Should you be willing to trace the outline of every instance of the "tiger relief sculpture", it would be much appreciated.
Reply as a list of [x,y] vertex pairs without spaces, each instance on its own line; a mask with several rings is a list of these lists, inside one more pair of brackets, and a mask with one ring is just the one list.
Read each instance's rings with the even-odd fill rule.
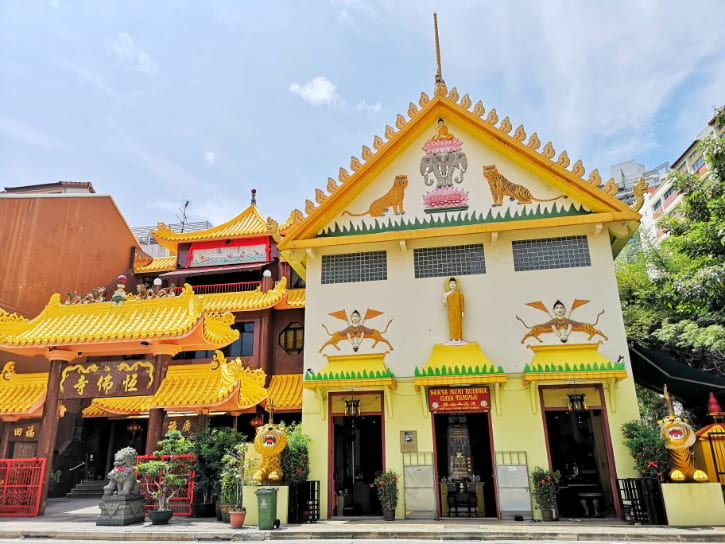
[[383,217],[388,210],[392,209],[397,216],[405,213],[403,205],[405,191],[408,185],[408,179],[407,175],[399,175],[395,177],[392,187],[382,196],[371,203],[367,211],[359,214],[352,213],[346,210],[342,212],[342,216],[347,215],[357,217],[368,215],[372,217]]
[[509,181],[505,176],[500,173],[495,164],[483,166],[483,174],[489,185],[493,200],[492,206],[501,206],[503,202],[503,197],[508,196],[511,201],[516,201],[520,204],[529,204],[533,202],[548,202],[567,198],[567,195],[560,195],[556,197],[548,199],[540,199],[533,196],[530,190],[526,187]]
[[660,433],[665,442],[665,446],[668,450],[671,469],[669,475],[672,482],[682,482],[686,481],[703,482],[708,481],[708,477],[705,472],[695,467],[693,453],[691,449],[696,440],[696,435],[687,420],[675,415],[672,403],[672,399],[665,384],[664,393],[664,399],[668,408],[668,416],[658,422]]
[[281,466],[280,455],[285,448],[287,443],[287,437],[284,431],[276,424],[271,423],[258,427],[254,441],[255,450],[262,455],[260,467],[253,475],[252,479],[259,483],[281,481],[283,474]]
[[576,321],[570,318],[572,312],[577,308],[589,302],[589,300],[575,299],[568,314],[564,305],[559,299],[553,305],[553,315],[541,301],[528,302],[527,305],[545,312],[552,318],[548,321],[530,326],[527,325],[522,318],[517,315],[515,316],[529,331],[520,339],[523,345],[528,338],[534,338],[541,343],[540,335],[545,334],[556,334],[561,342],[565,344],[568,340],[571,332],[579,332],[587,334],[587,340],[591,340],[596,335],[600,336],[608,341],[608,337],[601,331],[595,328],[604,310],[597,314],[596,320],[592,323],[588,323]]
[[108,474],[109,482],[104,488],[104,496],[117,495],[121,496],[136,495],[140,493],[140,487],[139,482],[136,477],[135,467],[137,458],[137,453],[135,449],[131,447],[126,447],[116,452],[114,458],[114,467]]

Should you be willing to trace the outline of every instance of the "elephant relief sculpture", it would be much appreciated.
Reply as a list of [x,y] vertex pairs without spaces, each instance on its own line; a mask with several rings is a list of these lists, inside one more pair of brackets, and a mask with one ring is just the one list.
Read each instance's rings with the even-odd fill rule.
[[[422,157],[420,165],[420,172],[424,179],[426,185],[429,186],[436,182],[436,188],[452,186],[453,182],[460,183],[463,181],[463,177],[467,169],[467,159],[464,151],[450,151],[452,152],[434,153],[429,153]],[[456,170],[458,170],[458,175],[456,176]]]

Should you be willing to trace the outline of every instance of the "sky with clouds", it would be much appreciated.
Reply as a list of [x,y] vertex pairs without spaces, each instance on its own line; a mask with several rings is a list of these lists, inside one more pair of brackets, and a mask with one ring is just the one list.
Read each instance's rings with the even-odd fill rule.
[[668,0],[589,1],[585,0],[475,1],[390,0],[386,1],[338,0],[265,2],[166,0],[0,0],[0,187],[70,180],[92,182],[98,193],[111,194],[131,226],[177,221],[177,210],[189,199],[189,219],[224,223],[248,205],[250,190],[256,187],[260,212],[282,221],[308,198],[355,155],[424,92],[432,94],[435,69],[432,12],[438,12],[444,80],[458,90],[539,136],[606,177],[612,164],[635,158],[648,168],[676,159],[712,116],[713,108],[725,103],[725,11],[722,0],[687,2]]

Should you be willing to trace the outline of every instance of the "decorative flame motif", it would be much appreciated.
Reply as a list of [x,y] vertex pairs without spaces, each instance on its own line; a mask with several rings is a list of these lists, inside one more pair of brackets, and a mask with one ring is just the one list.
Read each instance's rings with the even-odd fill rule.
[[407,111],[407,114],[409,118],[413,118],[418,112],[419,111],[416,106],[413,102],[409,102],[409,107]]
[[318,204],[320,204],[328,197],[325,194],[321,189],[317,188],[316,190],[315,188],[315,199]]
[[499,128],[505,133],[507,134],[511,131],[512,127],[512,125],[508,116],[506,116],[502,121]]
[[570,164],[570,160],[566,151],[565,150],[561,152],[557,161],[557,164],[563,167],[563,168],[567,168]]
[[364,161],[367,161],[371,159],[373,155],[373,153],[368,146],[364,145],[363,144],[362,149],[361,156]]
[[311,200],[307,199],[306,198],[305,205],[305,214],[310,215],[316,208],[314,204]]
[[582,177],[585,173],[585,169],[581,160],[577,160],[573,166],[572,168],[572,172],[579,177]]
[[537,150],[541,144],[541,142],[536,132],[534,132],[530,137],[527,147],[533,150]]
[[619,189],[614,179],[610,178],[606,183],[604,187],[604,191],[608,194],[612,196],[616,195]]
[[469,109],[472,103],[470,98],[468,94],[464,94],[464,95],[461,99],[460,103],[461,107],[462,107],[467,110]]
[[542,155],[548,159],[552,159],[555,155],[555,151],[551,142],[552,141],[548,141],[545,145],[542,151]]
[[489,113],[486,119],[486,121],[490,124],[494,125],[498,122],[499,118],[497,114],[496,110],[494,107]]
[[384,144],[384,142],[382,138],[378,135],[377,134],[374,138],[373,142],[373,146],[376,151],[380,149]]
[[329,177],[326,189],[327,188],[328,193],[333,193],[338,187],[337,183],[336,182],[333,178]]
[[485,109],[481,100],[479,100],[475,105],[473,111],[472,109],[472,113],[478,117],[482,117],[485,113]]
[[353,172],[357,171],[362,165],[357,157],[352,156],[351,158],[350,167]]
[[456,102],[458,101],[459,95],[456,87],[454,87],[449,91],[448,96],[448,98],[453,101]]
[[386,139],[390,140],[395,134],[395,129],[393,129],[390,125],[386,125],[384,135]]
[[349,178],[350,176],[348,172],[342,167],[341,166],[339,170],[338,177],[339,181],[342,183],[346,182]]
[[524,141],[526,137],[526,133],[524,128],[523,125],[519,125],[514,133],[513,138],[520,142],[524,142]]
[[419,100],[419,104],[421,108],[425,107],[430,101],[429,97],[428,96],[425,92],[421,92],[421,94]]
[[644,194],[649,186],[643,177],[640,178],[633,187],[634,201],[630,207],[635,211],[639,211],[644,203]]
[[407,122],[405,118],[400,114],[398,114],[395,125],[399,130],[403,128]]
[[598,187],[602,182],[598,169],[594,169],[590,174],[589,178],[588,178],[587,182]]

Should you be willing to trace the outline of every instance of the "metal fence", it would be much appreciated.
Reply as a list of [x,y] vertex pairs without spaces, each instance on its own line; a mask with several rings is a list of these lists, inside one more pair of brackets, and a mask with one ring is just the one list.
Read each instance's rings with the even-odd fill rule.
[[46,458],[23,458],[21,459],[0,459],[0,516],[37,516],[39,509],[43,484],[45,476]]
[[653,478],[628,478],[617,480],[618,492],[622,514],[622,519],[633,524],[666,525],[667,521],[660,481]]

